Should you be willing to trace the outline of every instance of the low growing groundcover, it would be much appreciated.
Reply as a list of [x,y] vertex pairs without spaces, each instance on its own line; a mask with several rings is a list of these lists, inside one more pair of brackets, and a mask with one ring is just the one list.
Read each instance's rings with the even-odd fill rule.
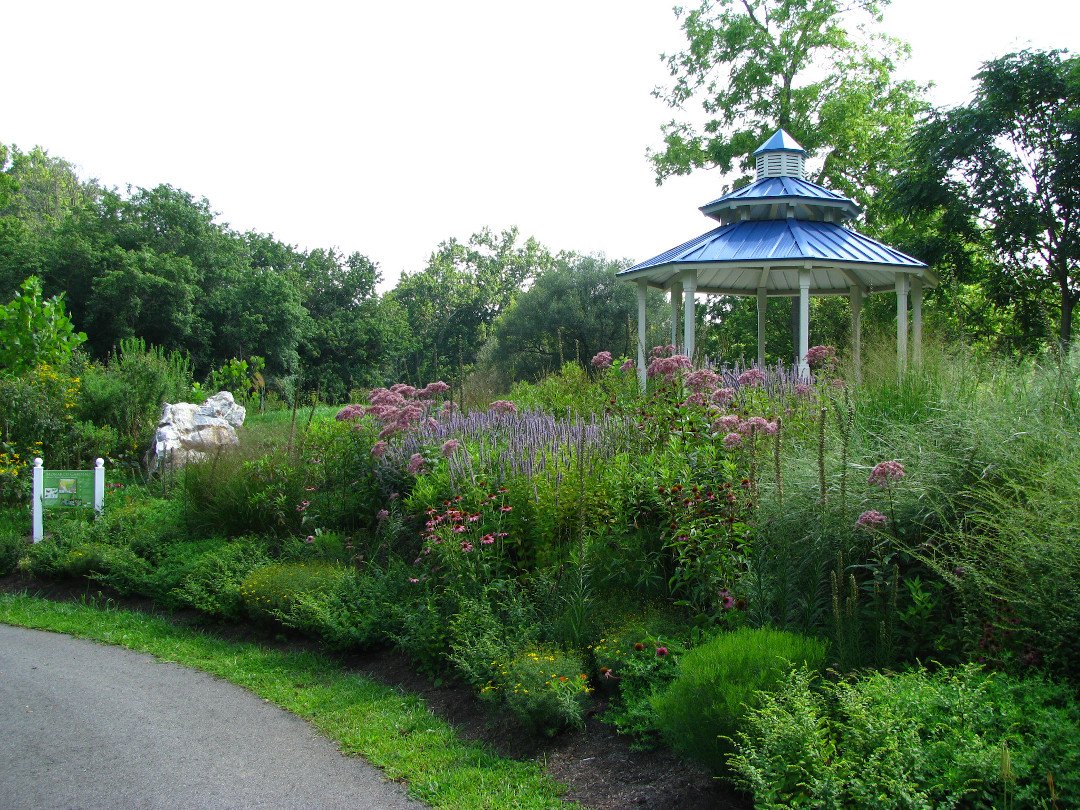
[[346,671],[331,658],[311,652],[282,652],[247,642],[225,641],[195,630],[179,627],[166,619],[90,604],[52,601],[24,594],[0,593],[0,622],[71,635],[117,645],[219,676],[266,699],[308,721],[339,746],[344,754],[361,756],[384,771],[388,778],[407,781],[410,795],[437,808],[572,808],[559,798],[561,787],[536,765],[501,758],[479,745],[460,741],[447,723],[431,714],[420,699]]

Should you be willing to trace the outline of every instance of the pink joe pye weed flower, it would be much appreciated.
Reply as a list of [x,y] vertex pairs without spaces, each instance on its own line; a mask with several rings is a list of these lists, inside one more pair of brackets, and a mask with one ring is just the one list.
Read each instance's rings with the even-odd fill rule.
[[460,446],[460,441],[456,439],[449,439],[442,444],[440,453],[445,457],[450,457]]
[[891,487],[892,483],[899,481],[906,474],[902,465],[896,461],[885,461],[878,464],[873,468],[868,479],[868,483],[887,489]]
[[738,379],[739,385],[752,387],[761,385],[766,380],[766,376],[765,372],[758,368],[751,368],[742,373]]
[[426,461],[420,453],[413,453],[407,466],[407,471],[412,475],[418,475],[422,470]]
[[594,356],[591,361],[592,366],[597,369],[606,369],[612,366],[613,358],[610,351],[601,351]]
[[888,520],[886,516],[875,510],[868,510],[859,515],[856,521],[856,527],[865,530],[872,530],[878,528],[882,528],[887,524]]

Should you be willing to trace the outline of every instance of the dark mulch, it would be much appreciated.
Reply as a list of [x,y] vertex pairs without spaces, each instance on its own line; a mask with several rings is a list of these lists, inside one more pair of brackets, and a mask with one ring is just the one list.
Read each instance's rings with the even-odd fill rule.
[[[751,810],[752,802],[699,768],[680,759],[668,751],[633,751],[628,738],[616,734],[613,727],[598,720],[605,703],[600,698],[584,729],[547,739],[526,733],[512,718],[492,716],[479,702],[471,688],[459,683],[435,683],[417,672],[405,657],[392,649],[341,656],[344,666],[382,683],[420,695],[432,712],[451,723],[462,738],[483,742],[504,757],[543,763],[548,774],[568,788],[563,798],[597,810],[621,810],[625,808],[647,808],[661,810]],[[158,613],[186,626],[193,626],[232,640],[246,640],[281,649],[318,649],[311,641],[276,633],[254,625],[208,625],[199,614],[187,610],[163,614],[150,599],[120,596],[85,581],[46,582],[12,575],[0,578],[0,592],[24,591],[54,600],[110,599],[116,607]]]

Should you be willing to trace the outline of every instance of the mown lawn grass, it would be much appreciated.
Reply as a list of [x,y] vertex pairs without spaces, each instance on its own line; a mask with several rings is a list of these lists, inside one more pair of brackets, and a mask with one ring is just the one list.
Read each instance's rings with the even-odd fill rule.
[[168,619],[90,604],[55,602],[25,594],[0,594],[0,622],[70,635],[119,646],[219,676],[311,722],[346,754],[360,756],[382,769],[389,778],[406,781],[410,795],[435,807],[456,810],[519,808],[523,810],[576,807],[559,800],[561,786],[545,775],[539,765],[504,759],[477,744],[460,741],[451,726],[431,714],[420,699],[344,671],[340,664],[325,656],[308,652],[282,652],[251,643],[227,641],[171,623]]

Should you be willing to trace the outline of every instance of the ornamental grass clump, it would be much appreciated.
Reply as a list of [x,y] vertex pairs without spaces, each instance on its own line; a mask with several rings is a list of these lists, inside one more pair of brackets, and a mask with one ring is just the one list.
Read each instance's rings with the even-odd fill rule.
[[726,759],[734,750],[731,740],[739,731],[747,711],[759,702],[761,693],[777,688],[788,671],[797,666],[817,670],[825,665],[827,645],[820,640],[785,631],[768,628],[742,628],[733,632],[724,633],[688,652],[679,659],[677,674],[670,686],[651,700],[665,738],[674,749],[701,762],[718,774],[726,771]]
[[592,690],[580,656],[549,645],[531,644],[522,648],[504,662],[498,662],[495,679],[481,689],[481,698],[502,703],[532,732],[551,736],[566,728],[581,728],[584,724],[585,710]]
[[240,586],[240,593],[249,616],[253,619],[273,622],[287,620],[291,615],[294,605],[305,594],[328,591],[334,588],[347,573],[345,568],[333,564],[318,562],[274,564],[257,569],[244,578]]

